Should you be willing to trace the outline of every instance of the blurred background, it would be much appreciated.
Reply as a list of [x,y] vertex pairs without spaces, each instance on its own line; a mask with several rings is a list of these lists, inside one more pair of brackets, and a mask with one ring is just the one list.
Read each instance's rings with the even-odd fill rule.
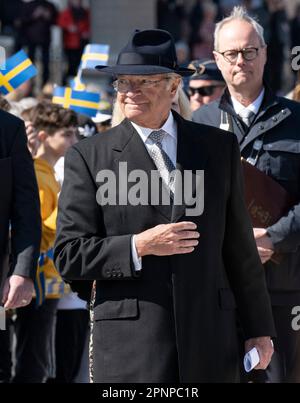
[[[110,44],[109,64],[114,62],[118,51],[124,44],[124,40],[136,28],[144,29],[156,27],[170,31],[174,37],[180,64],[185,65],[192,59],[210,58],[213,47],[213,32],[215,22],[230,12],[234,5],[243,4],[252,14],[257,16],[260,23],[265,29],[265,38],[268,45],[268,69],[269,84],[276,93],[285,94],[294,86],[295,74],[291,68],[291,49],[300,43],[300,0],[99,0],[0,0],[0,45],[5,47],[7,56],[23,48],[38,67],[39,73],[34,85],[35,96],[46,83],[66,84],[76,73],[84,44],[91,43]],[[93,70],[84,72],[85,79],[97,86],[102,79]],[[74,15],[75,25],[65,18],[68,8]]]

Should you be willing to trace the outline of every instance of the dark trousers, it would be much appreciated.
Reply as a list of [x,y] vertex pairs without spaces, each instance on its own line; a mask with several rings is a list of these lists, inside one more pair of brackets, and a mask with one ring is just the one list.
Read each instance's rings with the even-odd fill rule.
[[300,383],[300,330],[294,330],[292,327],[292,321],[294,317],[291,312],[292,312],[293,306],[273,306],[272,309],[277,335],[277,337],[274,341],[274,353],[270,364],[266,370],[253,370],[247,375],[242,371],[242,377],[244,382],[268,383]]
[[48,377],[54,376],[53,372],[55,369],[54,343],[56,320],[56,315],[58,299],[46,299],[40,307],[36,306],[35,298],[28,306],[17,309],[17,316],[15,324],[15,329],[17,341],[16,350],[16,364],[15,375],[12,381],[15,383],[45,383]]
[[82,309],[76,309],[72,310],[57,310],[57,320],[55,344],[56,356],[56,379],[49,379],[49,383],[72,383],[79,370],[88,331],[89,315],[88,310]]
[[28,55],[31,60],[32,60],[33,64],[36,58],[36,49],[39,48],[41,49],[42,63],[43,68],[42,75],[42,83],[44,84],[48,82],[50,73],[49,66],[49,50],[50,44],[42,45],[38,46],[40,45],[29,44],[28,47]]
[[67,79],[70,77],[74,77],[77,75],[78,69],[81,59],[81,57],[83,49],[66,49],[64,50],[67,61],[67,69],[64,75],[63,80],[63,84],[66,85],[67,83]]
[[9,383],[11,378],[12,365],[11,348],[11,343],[13,328],[12,318],[6,318],[6,330],[0,330],[0,383]]

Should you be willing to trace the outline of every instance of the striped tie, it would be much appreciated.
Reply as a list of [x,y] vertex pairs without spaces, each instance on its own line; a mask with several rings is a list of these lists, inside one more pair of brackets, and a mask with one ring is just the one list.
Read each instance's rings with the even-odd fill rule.
[[169,174],[175,169],[175,167],[168,155],[162,148],[162,141],[164,137],[167,133],[163,130],[159,130],[157,131],[152,131],[149,136],[153,143],[154,143],[149,150],[149,152],[162,178],[164,182],[171,191],[174,196],[175,187],[174,176]]

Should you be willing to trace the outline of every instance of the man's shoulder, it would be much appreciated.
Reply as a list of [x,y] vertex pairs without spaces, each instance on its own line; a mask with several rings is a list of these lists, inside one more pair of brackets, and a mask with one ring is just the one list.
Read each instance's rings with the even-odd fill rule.
[[[280,104],[285,107],[289,108],[292,111],[290,112],[294,112],[298,114],[300,113],[300,103],[294,100],[286,98],[287,97],[280,97],[278,96],[277,98]],[[297,117],[300,118],[299,114]]]
[[219,99],[208,104],[202,106],[196,110],[193,114],[192,118],[194,122],[203,123],[208,124],[213,126],[217,126],[219,122],[220,109],[219,108]]
[[10,113],[3,110],[0,110],[0,127],[4,128],[5,129],[7,127],[11,128],[12,127],[16,128],[22,125],[23,121],[19,118]]
[[214,146],[214,145],[218,144],[219,145],[229,143],[230,145],[235,137],[235,134],[223,130],[216,126],[210,124],[195,122],[197,121],[185,121],[186,127],[188,129],[190,129],[189,132],[193,137],[195,141],[199,140],[202,143],[206,143]]
[[82,140],[75,144],[71,149],[76,149],[80,154],[84,155],[89,156],[94,153],[104,155],[108,152],[115,146],[124,142],[124,139],[129,132],[128,128],[121,123],[117,126],[107,130],[107,131],[99,133],[91,137]]

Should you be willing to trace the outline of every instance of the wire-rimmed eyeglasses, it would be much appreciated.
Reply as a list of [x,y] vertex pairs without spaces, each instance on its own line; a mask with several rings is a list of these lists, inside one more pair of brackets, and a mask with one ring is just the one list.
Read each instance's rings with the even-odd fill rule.
[[227,62],[231,63],[235,63],[237,61],[239,53],[241,53],[244,60],[251,61],[256,58],[258,54],[259,48],[255,47],[247,47],[249,48],[244,48],[240,50],[229,50],[222,52],[218,52],[217,50],[217,53],[221,54]]
[[171,78],[166,76],[156,80],[147,79],[133,80],[135,81],[120,78],[114,81],[112,85],[116,92],[117,91],[122,92],[126,92],[133,88],[137,88],[143,91],[154,87],[160,82],[164,80],[168,80]]

